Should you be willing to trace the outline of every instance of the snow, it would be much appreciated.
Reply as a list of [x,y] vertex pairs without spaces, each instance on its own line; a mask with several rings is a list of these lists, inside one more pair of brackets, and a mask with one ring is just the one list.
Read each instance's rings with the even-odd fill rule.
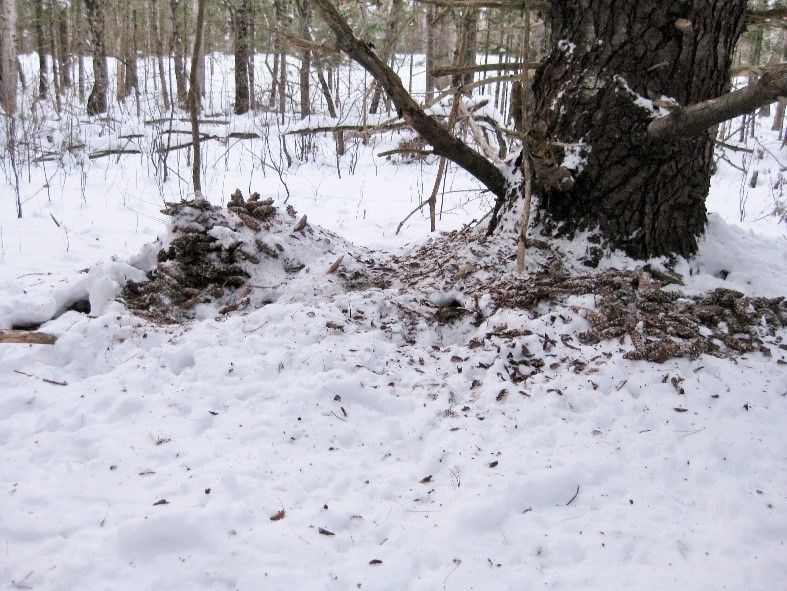
[[587,163],[587,159],[590,152],[590,147],[582,143],[576,145],[569,145],[564,147],[564,158],[560,165],[563,167],[580,175]]
[[[327,269],[341,254],[349,272],[367,258],[408,257],[428,238],[428,217],[414,216],[398,237],[393,229],[430,189],[436,166],[384,163],[373,156],[398,141],[387,136],[356,144],[337,170],[330,140],[316,140],[319,154],[284,171],[285,192],[271,158],[260,165],[263,144],[206,145],[205,193],[221,204],[237,186],[273,198],[280,213],[290,204],[309,220],[310,236],[274,229],[286,252],[306,266],[294,276],[281,271],[281,261],[261,264],[253,282],[264,286],[270,303],[223,315],[204,303],[186,324],[160,324],[133,314],[115,299],[126,280],[143,281],[168,237],[162,202],[188,197],[188,183],[172,175],[166,183],[153,173],[149,154],[31,167],[22,187],[25,216],[16,220],[10,181],[1,180],[0,328],[43,322],[42,331],[59,336],[55,346],[0,344],[0,586],[33,590],[436,589],[777,589],[787,577],[787,476],[784,443],[787,439],[787,350],[772,346],[772,355],[748,354],[734,360],[705,356],[656,364],[622,359],[628,344],[613,341],[582,347],[561,339],[587,329],[587,323],[573,308],[594,306],[586,295],[536,313],[494,307],[492,291],[480,298],[481,322],[437,323],[429,319],[439,306],[472,306],[461,279],[429,289],[398,283],[347,290]],[[690,294],[724,286],[754,296],[783,296],[787,290],[785,224],[770,216],[740,221],[741,173],[722,160],[708,201],[714,210],[696,258],[676,264]],[[462,191],[477,185],[450,167],[440,228],[449,231],[483,215],[488,203]],[[520,356],[523,347],[545,363],[543,371],[516,385],[507,373],[507,355]],[[252,231],[242,226],[218,225],[212,233],[225,247]],[[776,197],[770,184],[747,190],[747,206],[756,208]],[[615,253],[602,260],[602,268],[632,268],[640,264]],[[168,167],[188,179],[185,153],[171,153]],[[251,116],[233,121],[234,129],[260,129]],[[757,166],[777,170],[779,165],[767,153]],[[781,159],[785,156],[763,130],[760,136]],[[67,309],[87,299],[90,314]],[[103,141],[84,129],[91,147]]]
[[614,75],[615,82],[632,97],[633,103],[639,107],[648,111],[652,119],[660,118],[669,115],[671,111],[663,105],[668,105],[674,108],[679,107],[679,103],[673,98],[662,95],[655,101],[645,97],[637,93],[629,86],[627,81],[621,75]]
[[569,56],[569,58],[572,57],[576,49],[576,44],[570,41],[566,40],[559,40],[557,44],[558,48]]

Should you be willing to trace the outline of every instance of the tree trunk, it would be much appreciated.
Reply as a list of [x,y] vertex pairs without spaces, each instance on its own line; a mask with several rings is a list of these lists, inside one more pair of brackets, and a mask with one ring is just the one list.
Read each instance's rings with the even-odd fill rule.
[[233,31],[234,45],[234,65],[235,97],[234,114],[246,114],[250,109],[249,57],[249,39],[250,9],[248,0],[240,0],[238,4],[231,8],[231,26]]
[[72,86],[72,77],[71,72],[72,62],[70,33],[69,14],[67,7],[60,6],[58,12],[57,24],[58,34],[57,52],[60,57],[60,83],[61,93],[64,89]]
[[206,5],[206,0],[199,0],[198,4],[195,28],[196,29],[194,43],[190,73],[188,97],[194,155],[193,159],[192,178],[195,196],[195,201],[203,200],[201,181],[201,161],[199,127],[200,98],[201,94],[198,73],[199,65],[202,60],[202,44]]
[[[571,144],[584,156],[584,167],[574,167],[574,182],[555,186],[537,177],[540,210],[545,216],[545,229],[571,235],[575,230],[598,229],[610,247],[623,249],[636,259],[675,253],[686,256],[693,254],[706,223],[705,201],[709,188],[712,164],[713,134],[707,133],[656,146],[648,140],[648,126],[660,112],[649,99],[670,109],[668,96],[685,106],[720,96],[727,88],[733,51],[745,24],[746,0],[641,0],[635,3],[627,0],[568,1],[552,3],[552,51],[535,76],[533,87],[535,95],[534,116],[550,141]],[[560,165],[567,151],[554,145],[536,156],[543,165],[554,157]]]
[[431,102],[434,96],[435,83],[435,79],[433,72],[436,66],[436,49],[435,30],[432,24],[436,14],[436,8],[432,5],[427,5],[424,15],[426,35],[426,65],[425,102]]
[[[781,134],[784,123],[785,109],[787,102],[787,97],[782,97],[776,104],[776,108],[772,128],[773,131],[779,131]],[[782,62],[787,61],[787,30],[783,29],[779,34],[778,40],[780,45],[783,49],[780,57]],[[778,53],[774,52],[774,55],[778,57]]]
[[160,19],[161,17],[157,0],[150,0],[150,14],[153,42],[155,48],[157,68],[161,91],[163,111],[169,111],[171,107],[168,89],[168,83],[164,65],[163,57],[165,53],[163,40],[161,34]]
[[247,70],[248,72],[250,109],[254,111],[258,108],[258,102],[256,93],[255,72],[255,62],[256,50],[255,39],[256,35],[255,22],[256,16],[254,12],[255,8],[253,0],[249,0],[249,20],[248,43],[248,63]]
[[135,9],[129,9],[128,15],[130,19],[127,44],[127,51],[125,57],[126,63],[124,85],[126,89],[127,96],[133,92],[137,97],[139,94],[139,77],[137,59],[138,48],[137,47],[137,13]]
[[[475,66],[477,53],[477,37],[479,10],[470,10],[465,19],[460,19],[456,22],[458,27],[461,22],[462,35],[466,36],[464,43],[464,50],[462,56],[454,55],[454,63],[458,64],[461,63],[463,68]],[[461,75],[455,82],[462,85],[471,84],[474,80],[474,74],[471,70]]]
[[184,35],[183,11],[185,10],[185,4],[181,9],[181,0],[170,0],[170,7],[172,14],[172,43],[174,51],[174,68],[176,83],[177,102],[182,107],[187,104],[188,98],[188,93],[186,79],[186,65]]
[[39,65],[39,73],[38,96],[42,99],[46,98],[48,82],[48,68],[46,54],[46,40],[44,36],[44,0],[35,0],[35,25],[37,49]]
[[0,44],[0,72],[2,76],[0,87],[0,95],[5,112],[9,117],[15,114],[17,106],[17,99],[16,95],[18,78],[16,48],[16,0],[2,0],[0,14],[2,21],[2,40]]
[[107,111],[107,91],[109,78],[104,40],[104,22],[101,10],[102,4],[101,0],[84,0],[87,11],[87,18],[91,41],[93,65],[94,84],[87,101],[87,114],[93,116]]
[[[301,49],[301,62],[299,70],[300,102],[300,109],[301,119],[304,119],[311,114],[310,93],[310,76],[312,56],[311,51],[307,49]],[[310,0],[296,0],[296,4],[298,11],[300,22],[300,33],[302,38],[306,38],[310,36],[311,17],[311,7]]]
[[58,38],[57,19],[58,6],[54,0],[50,0],[49,9],[52,16],[50,20],[50,51],[52,58],[52,78],[54,83],[56,112],[59,114],[62,110],[62,102],[61,95],[63,92],[61,85],[60,72],[63,66],[62,56],[58,52],[59,42]]
[[77,51],[77,78],[78,96],[80,103],[85,103],[85,81],[86,75],[84,61],[85,61],[84,54],[85,20],[83,12],[78,3],[72,3],[73,9],[77,43],[76,49]]

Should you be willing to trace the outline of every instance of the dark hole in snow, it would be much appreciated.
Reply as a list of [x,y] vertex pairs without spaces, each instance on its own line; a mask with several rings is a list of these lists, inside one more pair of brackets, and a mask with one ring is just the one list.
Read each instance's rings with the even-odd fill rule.
[[11,330],[30,331],[36,331],[42,326],[43,322],[37,323],[32,322],[30,323],[22,323],[12,324]]
[[12,323],[11,330],[36,331],[44,324],[50,320],[57,318],[70,311],[73,311],[84,314],[89,314],[92,310],[88,299],[80,299],[68,304],[62,308],[50,318],[47,319],[40,322],[21,322],[13,324]]
[[63,312],[74,311],[80,313],[86,314],[90,314],[91,308],[89,300],[86,299],[82,300],[78,300],[69,305]]

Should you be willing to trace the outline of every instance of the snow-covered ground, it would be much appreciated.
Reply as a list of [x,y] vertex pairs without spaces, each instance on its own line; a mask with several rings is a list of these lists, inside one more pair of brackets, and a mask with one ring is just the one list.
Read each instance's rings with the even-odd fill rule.
[[[612,341],[586,346],[562,337],[588,329],[575,308],[591,301],[527,311],[492,309],[482,323],[438,324],[427,319],[430,295],[402,282],[350,291],[325,270],[342,254],[347,261],[411,253],[429,237],[426,213],[414,215],[397,237],[396,226],[432,190],[435,163],[396,164],[373,155],[397,146],[397,135],[372,136],[368,146],[353,138],[337,167],[330,136],[318,138],[315,155],[288,168],[279,157],[278,128],[262,114],[235,119],[207,131],[229,139],[205,142],[205,188],[213,203],[226,203],[234,188],[258,192],[307,216],[325,249],[297,251],[304,268],[292,279],[254,277],[273,303],[225,314],[201,305],[195,321],[165,325],[136,316],[114,299],[125,279],[142,279],[147,244],[166,233],[165,202],[188,196],[186,150],[171,153],[163,164],[153,148],[161,130],[117,109],[111,123],[81,124],[70,132],[95,151],[134,142],[142,154],[90,159],[81,152],[23,168],[20,186],[24,217],[16,220],[14,183],[3,177],[0,204],[0,329],[36,321],[59,338],[54,346],[0,344],[0,587],[12,589],[59,590],[524,589],[779,589],[787,578],[787,330],[767,357],[677,359],[658,364],[622,359],[629,344]],[[728,152],[713,183],[708,231],[694,260],[677,264],[690,294],[723,286],[754,296],[787,296],[787,226],[770,214],[784,199],[784,152],[766,122],[749,149],[766,146],[762,156]],[[450,167],[438,229],[450,230],[483,216],[490,201],[474,192],[472,179]],[[525,348],[545,365],[526,382],[514,383],[504,364]],[[65,145],[65,117],[46,121],[53,144]],[[269,140],[232,140],[229,131],[255,131]],[[612,255],[601,266],[631,269],[636,263]],[[227,98],[218,91],[211,94],[215,112],[227,111]],[[64,310],[84,298],[90,300],[91,314]],[[498,335],[517,330],[516,347]],[[760,169],[757,187],[748,186],[753,169]],[[462,279],[450,295],[462,297]],[[165,183],[159,167],[172,169]]]

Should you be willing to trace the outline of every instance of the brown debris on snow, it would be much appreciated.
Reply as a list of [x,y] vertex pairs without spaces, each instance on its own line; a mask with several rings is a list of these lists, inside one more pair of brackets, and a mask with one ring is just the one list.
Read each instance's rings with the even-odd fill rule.
[[[591,326],[586,330],[560,336],[567,348],[579,351],[579,347],[567,344],[568,339],[585,346],[615,340],[629,347],[625,359],[661,362],[677,357],[696,358],[703,354],[731,357],[751,352],[770,354],[769,344],[778,346],[777,330],[787,325],[787,305],[784,298],[757,298],[724,288],[697,296],[678,291],[683,282],[678,274],[648,264],[634,269],[591,271],[561,251],[558,241],[529,239],[528,276],[514,274],[511,243],[502,237],[487,239],[470,227],[433,239],[406,256],[371,253],[338,256],[324,245],[338,239],[311,225],[288,206],[286,216],[280,216],[270,199],[262,201],[256,192],[246,201],[238,189],[232,196],[226,209],[192,202],[168,204],[164,212],[172,217],[170,240],[159,253],[154,276],[148,283],[128,283],[122,296],[129,307],[157,320],[178,321],[190,317],[190,310],[199,303],[220,300],[221,314],[248,307],[255,287],[249,273],[272,272],[284,283],[307,266],[296,250],[313,245],[323,257],[332,252],[334,262],[323,275],[338,275],[344,290],[390,289],[392,306],[381,324],[401,322],[407,342],[413,341],[422,324],[450,324],[471,318],[477,326],[500,310],[526,310],[535,315],[554,314],[561,305],[565,313],[582,316]],[[504,331],[493,331],[485,338],[507,338]],[[556,342],[544,335],[544,352]],[[528,367],[536,367],[537,359],[527,359]],[[511,328],[511,338],[517,338],[517,328]],[[412,295],[400,300],[394,293]],[[575,359],[576,368],[587,362]],[[438,300],[430,300],[432,294],[441,294]]]
[[[720,288],[702,295],[687,295],[676,289],[683,284],[681,275],[647,265],[631,270],[612,269],[589,274],[581,264],[571,267],[568,255],[563,254],[557,245],[549,240],[528,239],[529,246],[538,251],[538,256],[531,255],[531,271],[526,278],[512,273],[511,245],[487,243],[474,232],[467,229],[448,234],[421,247],[408,259],[393,257],[389,272],[396,273],[402,282],[410,287],[444,289],[460,286],[464,296],[476,301],[485,294],[494,295],[494,309],[525,309],[541,316],[539,305],[566,305],[591,323],[589,329],[574,336],[585,346],[616,339],[623,343],[628,336],[632,349],[623,355],[626,359],[659,362],[678,357],[695,359],[704,353],[720,357],[732,357],[752,352],[771,355],[766,340],[787,324],[787,303],[784,298],[749,297],[734,290]],[[592,296],[593,305],[585,306],[569,305],[571,296]],[[472,277],[461,272],[470,265],[475,269]]]

